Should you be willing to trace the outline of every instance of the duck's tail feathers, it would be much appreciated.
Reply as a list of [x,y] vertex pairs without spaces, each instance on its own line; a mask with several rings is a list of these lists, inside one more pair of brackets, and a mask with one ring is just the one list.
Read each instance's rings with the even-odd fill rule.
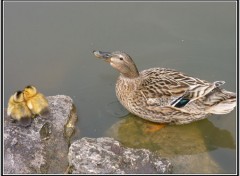
[[230,112],[235,108],[236,104],[236,95],[235,93],[224,90],[225,89],[216,88],[216,89],[207,95],[206,96],[206,100],[205,98],[204,104],[206,104],[208,108],[207,107],[206,111],[213,114],[226,114]]
[[212,83],[216,86],[214,87],[219,87],[223,85],[224,83],[225,85],[225,81],[216,81]]

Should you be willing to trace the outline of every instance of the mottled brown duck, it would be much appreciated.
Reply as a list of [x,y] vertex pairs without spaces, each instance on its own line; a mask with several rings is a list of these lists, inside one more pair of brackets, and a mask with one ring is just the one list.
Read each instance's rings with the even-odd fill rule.
[[121,104],[130,112],[142,118],[153,122],[175,124],[186,124],[206,118],[211,114],[226,114],[232,111],[236,105],[236,94],[219,87],[225,83],[224,81],[216,81],[212,83],[201,79],[192,77],[173,69],[163,68],[151,68],[139,72],[133,60],[128,54],[118,51],[112,52],[92,51],[97,58],[102,58],[114,68],[120,72],[120,75],[117,80],[116,85],[116,95]]

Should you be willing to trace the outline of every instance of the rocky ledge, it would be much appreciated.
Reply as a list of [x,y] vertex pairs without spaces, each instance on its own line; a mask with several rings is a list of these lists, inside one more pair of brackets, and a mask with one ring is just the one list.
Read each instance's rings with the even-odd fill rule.
[[162,174],[171,173],[172,169],[171,163],[167,160],[145,149],[135,149],[124,147],[117,141],[112,138],[105,137],[101,138],[83,138],[74,142],[70,147],[68,156],[71,173],[76,174],[131,174]]
[[145,149],[133,149],[122,146],[120,143],[112,138],[107,137],[101,138],[83,138],[74,142],[70,145],[71,137],[75,130],[75,124],[77,120],[77,114],[74,106],[73,101],[70,97],[64,95],[48,96],[47,98],[49,103],[49,112],[33,119],[31,126],[24,128],[17,123],[13,123],[10,117],[6,116],[6,109],[4,115],[4,174],[61,174],[65,173],[82,174],[106,174],[149,173],[161,173],[163,174],[172,172],[172,164],[167,160]]
[[5,110],[4,121],[4,174],[29,174],[52,173],[64,173],[68,166],[67,158],[69,145],[69,140],[71,136],[74,131],[74,125],[77,118],[75,109],[71,98],[67,96],[63,95],[58,95],[56,96],[51,96],[47,97],[49,104],[49,109],[48,113],[38,117],[34,118],[30,127],[25,128],[21,126],[17,123],[13,123],[10,117],[8,117]]

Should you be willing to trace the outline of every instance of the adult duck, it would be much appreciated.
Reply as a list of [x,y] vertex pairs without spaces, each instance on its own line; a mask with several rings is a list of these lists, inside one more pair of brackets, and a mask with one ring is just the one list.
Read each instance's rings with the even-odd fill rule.
[[192,77],[173,69],[163,68],[151,68],[139,72],[133,60],[128,54],[118,51],[112,52],[92,51],[97,58],[102,58],[114,68],[120,72],[120,75],[117,80],[116,85],[116,95],[121,104],[130,112],[142,118],[153,122],[175,124],[186,124],[206,118],[210,114],[225,114],[231,112],[236,105],[236,94],[219,87],[225,83],[224,81],[216,81],[212,83],[207,81]]

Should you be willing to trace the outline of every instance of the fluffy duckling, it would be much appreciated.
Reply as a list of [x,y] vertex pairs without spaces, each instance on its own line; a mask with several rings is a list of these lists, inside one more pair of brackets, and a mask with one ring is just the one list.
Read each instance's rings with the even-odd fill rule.
[[25,101],[24,100],[23,92],[22,91],[18,91],[13,95],[11,96],[8,103],[7,114],[7,115],[12,117],[14,121],[17,121],[21,123],[19,124],[25,127],[29,126],[31,123],[33,114],[32,114]]
[[34,116],[36,115],[40,115],[48,110],[48,102],[44,95],[38,92],[35,86],[29,85],[24,88],[23,93],[24,98],[28,107],[31,111]]
[[97,58],[101,58],[110,64],[114,68],[120,72],[116,85],[116,95],[122,105],[132,113],[144,119],[154,122],[176,124],[185,124],[206,118],[208,114],[226,114],[232,111],[236,105],[236,95],[234,92],[230,92],[220,87],[220,86],[226,82],[220,81],[210,82],[189,76],[181,72],[172,69],[162,68],[151,68],[139,72],[133,60],[128,54],[118,51],[112,52],[92,51]]

